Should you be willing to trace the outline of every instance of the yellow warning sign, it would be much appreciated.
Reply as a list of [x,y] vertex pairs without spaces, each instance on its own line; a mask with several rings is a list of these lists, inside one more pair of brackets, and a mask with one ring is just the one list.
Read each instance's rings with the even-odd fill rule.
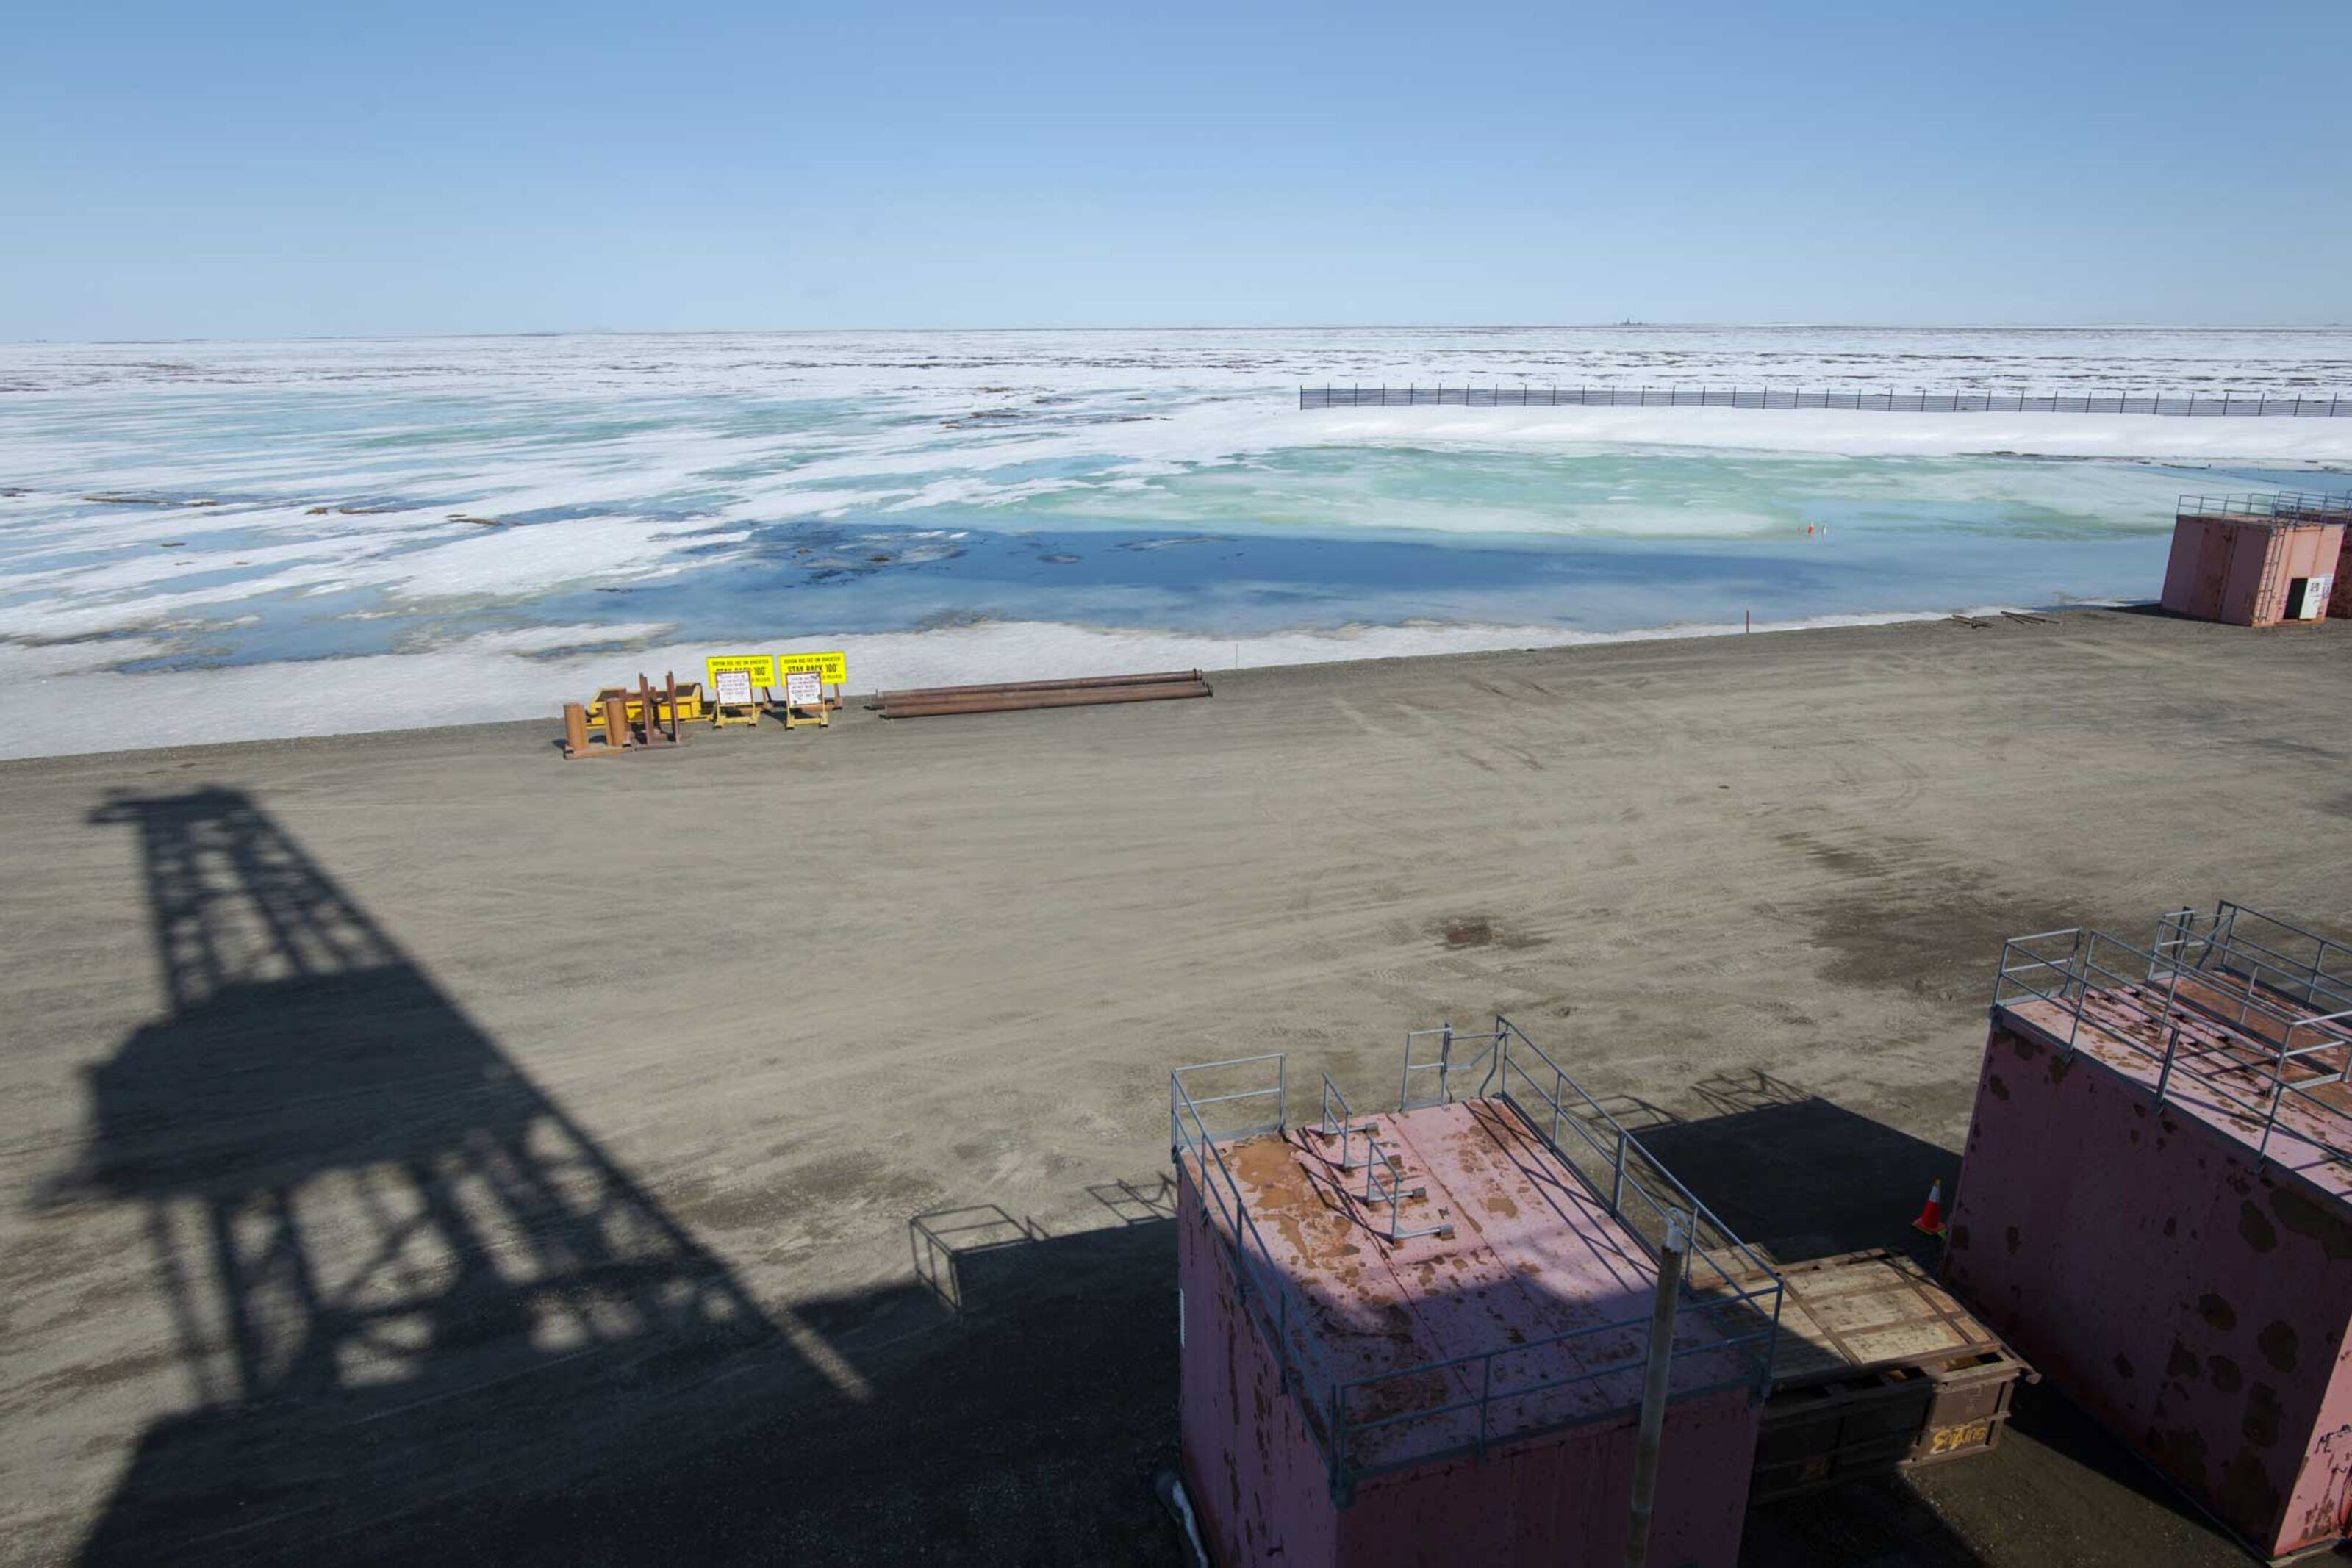
[[786,653],[776,655],[776,667],[783,676],[797,673],[814,673],[824,685],[838,686],[846,685],[846,661],[845,652],[832,652]]
[[711,655],[705,659],[707,685],[715,691],[720,685],[721,675],[739,674],[748,675],[750,686],[756,688],[773,688],[779,684],[775,658],[769,654]]

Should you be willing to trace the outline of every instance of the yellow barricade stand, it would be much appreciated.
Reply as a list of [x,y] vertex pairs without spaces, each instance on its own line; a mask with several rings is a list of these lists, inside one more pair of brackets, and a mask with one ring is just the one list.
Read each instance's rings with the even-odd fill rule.
[[714,655],[706,658],[706,678],[711,693],[710,716],[715,727],[759,724],[765,696],[773,693],[778,685],[774,656],[766,654]]
[[783,684],[782,712],[787,727],[829,727],[831,714],[844,706],[846,678],[846,654],[838,651],[782,653],[775,656],[776,674]]

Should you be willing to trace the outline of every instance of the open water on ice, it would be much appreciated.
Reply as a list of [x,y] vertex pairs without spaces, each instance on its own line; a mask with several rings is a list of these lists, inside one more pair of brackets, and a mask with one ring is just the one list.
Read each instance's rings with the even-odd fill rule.
[[[383,724],[546,711],[584,678],[704,648],[859,644],[854,685],[1082,669],[1217,643],[1242,662],[1403,651],[1497,645],[1686,627],[2153,597],[2158,583],[2179,491],[2352,487],[2352,421],[1679,410],[1297,410],[1299,382],[1499,382],[2313,392],[2352,387],[2352,333],[1643,329],[1476,332],[830,334],[0,347],[0,681],[22,682],[74,683],[100,711],[163,689],[203,707],[202,674],[277,666],[317,697],[311,706],[224,704],[217,736]],[[482,694],[470,711],[405,696],[426,668]]]

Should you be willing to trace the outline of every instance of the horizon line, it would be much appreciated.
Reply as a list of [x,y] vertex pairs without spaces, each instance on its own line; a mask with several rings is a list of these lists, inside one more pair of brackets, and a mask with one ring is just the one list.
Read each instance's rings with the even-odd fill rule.
[[1626,321],[1488,323],[1340,322],[1290,324],[1235,323],[1183,326],[1160,324],[1088,325],[667,328],[583,327],[560,329],[169,336],[0,339],[0,347],[99,347],[162,344],[379,342],[584,337],[805,336],[975,333],[991,334],[1161,332],[1165,333],[1437,331],[1498,332],[1653,330],[1699,331],[1779,329],[1870,331],[1977,331],[2032,332],[2135,331],[2319,333],[2352,331],[2352,321],[2309,324],[2138,321],[2051,323],[1938,321],[1900,322],[1787,320],[1716,321]]

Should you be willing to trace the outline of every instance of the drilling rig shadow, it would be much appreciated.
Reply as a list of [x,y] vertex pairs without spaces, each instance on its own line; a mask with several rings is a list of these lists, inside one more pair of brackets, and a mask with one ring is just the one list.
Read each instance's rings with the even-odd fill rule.
[[[967,1541],[966,1561],[1082,1560],[1086,1542],[1035,1534],[1107,1528],[1053,1520],[1033,1494],[1071,1478],[1025,1472],[1023,1444],[1083,1403],[1074,1383],[1100,1368],[1063,1355],[1102,1304],[1074,1296],[1060,1330],[1038,1328],[1057,1308],[1006,1320],[984,1365],[971,1364],[977,1342],[916,1281],[793,1309],[761,1303],[459,1007],[286,831],[240,793],[217,789],[109,803],[93,821],[137,833],[169,1009],[90,1072],[88,1153],[60,1189],[69,1199],[135,1205],[195,1402],[141,1433],[121,1480],[80,1546],[82,1563],[882,1561],[900,1544]],[[1150,1497],[1138,1480],[1135,1523],[1151,1529]]]
[[91,1139],[77,1186],[142,1207],[153,1263],[200,1405],[151,1430],[82,1554],[88,1563],[357,1557],[420,1547],[415,1531],[460,1517],[496,1534],[490,1499],[529,1493],[551,1476],[595,1466],[616,1444],[698,1439],[711,1376],[785,1343],[724,1265],[675,1223],[284,831],[239,793],[210,789],[172,798],[115,800],[94,820],[137,831],[169,1015],[141,1029],[90,1075]]

